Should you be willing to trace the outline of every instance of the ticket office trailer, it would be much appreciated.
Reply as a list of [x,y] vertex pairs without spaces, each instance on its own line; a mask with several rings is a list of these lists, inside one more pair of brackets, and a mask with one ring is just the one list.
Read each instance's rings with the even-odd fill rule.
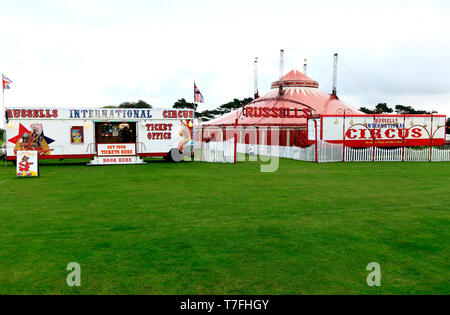
[[114,157],[130,157],[124,161],[134,161],[131,157],[139,159],[145,157],[169,157],[171,152],[185,152],[192,141],[194,111],[190,109],[134,109],[112,108],[89,109],[43,108],[6,108],[7,123],[6,134],[6,144],[7,160],[16,161],[16,151],[38,150],[40,159],[71,159],[104,157],[105,161],[118,162]]

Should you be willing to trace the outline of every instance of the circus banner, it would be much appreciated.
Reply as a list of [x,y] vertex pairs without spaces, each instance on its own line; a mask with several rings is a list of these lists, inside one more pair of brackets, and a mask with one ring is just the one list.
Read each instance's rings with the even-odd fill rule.
[[324,116],[321,117],[320,139],[332,143],[340,143],[345,142],[345,145],[351,147],[366,147],[371,146],[384,147],[413,146],[444,145],[445,141],[445,116],[441,115],[357,115],[344,117],[336,115]]

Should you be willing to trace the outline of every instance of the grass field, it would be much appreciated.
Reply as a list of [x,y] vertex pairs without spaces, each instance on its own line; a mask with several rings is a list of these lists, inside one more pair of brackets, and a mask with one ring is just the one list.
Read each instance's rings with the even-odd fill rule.
[[[450,170],[450,163],[350,163],[316,164],[283,159],[276,173],[260,173],[258,163],[242,162],[236,165],[197,163],[172,164],[155,161],[143,166],[90,167],[69,162],[46,162],[41,165],[41,177],[37,179],[16,179],[12,163],[7,167],[0,166],[0,182],[3,188],[0,216],[0,294],[287,294],[450,294],[450,288]],[[81,266],[81,287],[70,288],[66,284],[68,262],[78,262]],[[368,287],[366,265],[371,262],[379,262],[382,272],[381,287]]]

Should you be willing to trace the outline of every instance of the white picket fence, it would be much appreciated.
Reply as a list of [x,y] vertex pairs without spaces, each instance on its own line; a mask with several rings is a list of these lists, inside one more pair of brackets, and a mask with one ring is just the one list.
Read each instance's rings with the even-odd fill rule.
[[[402,148],[380,148],[376,147],[374,152],[372,147],[362,148],[355,148],[345,147],[345,162],[369,162],[373,161],[380,162],[390,162],[401,161],[403,160],[409,162],[426,162],[430,161],[430,148],[412,148],[408,147]],[[431,162],[450,161],[450,149],[442,149],[433,147],[431,150]]]
[[[248,154],[251,156],[267,156],[285,158],[306,161],[315,162],[315,148],[312,146],[306,148],[281,146],[263,145],[243,144],[237,143],[237,153],[244,154]],[[242,159],[243,155],[239,155],[238,160]]]
[[201,155],[201,161],[205,162],[224,163],[234,163],[234,138],[224,141],[218,141],[202,142]]
[[[343,153],[343,145],[341,144],[334,144],[319,140],[318,145],[317,143],[318,153],[318,161],[319,163],[330,162],[335,162],[342,161]],[[313,144],[314,149],[315,151],[315,147]]]
[[405,161],[420,162],[426,162],[430,161],[430,149],[428,148],[419,149],[417,148],[405,148],[405,158],[404,156]]
[[[342,162],[343,158],[345,162],[400,162],[403,160],[409,162],[421,161],[425,162],[430,161],[430,148],[415,148],[405,147],[403,152],[403,148],[380,148],[376,147],[374,152],[373,147],[357,148],[346,147],[343,155],[343,144],[335,144],[319,141],[317,146],[318,150],[317,155],[317,160],[319,163],[330,162]],[[272,156],[283,158],[288,158],[297,160],[314,162],[316,161],[315,152],[315,144],[306,148],[277,146],[255,145],[238,144],[237,149],[238,153],[245,153],[253,155]],[[450,161],[450,149],[442,149],[433,147],[431,151],[431,161],[435,162],[444,161]]]
[[432,147],[432,161],[438,162],[445,161],[450,161],[450,149],[442,149]]

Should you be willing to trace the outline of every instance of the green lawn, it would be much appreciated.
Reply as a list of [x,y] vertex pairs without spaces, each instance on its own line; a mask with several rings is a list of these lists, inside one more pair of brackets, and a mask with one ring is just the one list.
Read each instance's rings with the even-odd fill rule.
[[[82,164],[48,162],[41,164],[41,177],[34,179],[16,179],[12,163],[6,168],[0,163],[0,182],[3,188],[0,210],[0,294],[74,294],[410,294],[450,294],[450,232],[450,163],[350,163],[316,164],[282,159],[279,170],[274,173],[260,173],[258,163],[242,162],[235,165],[199,163],[170,164],[156,161],[144,166],[89,167]],[[81,288],[71,288],[66,285],[66,267],[69,262],[78,262],[81,266]],[[382,270],[382,287],[368,287],[366,265],[371,262],[379,262]]]

